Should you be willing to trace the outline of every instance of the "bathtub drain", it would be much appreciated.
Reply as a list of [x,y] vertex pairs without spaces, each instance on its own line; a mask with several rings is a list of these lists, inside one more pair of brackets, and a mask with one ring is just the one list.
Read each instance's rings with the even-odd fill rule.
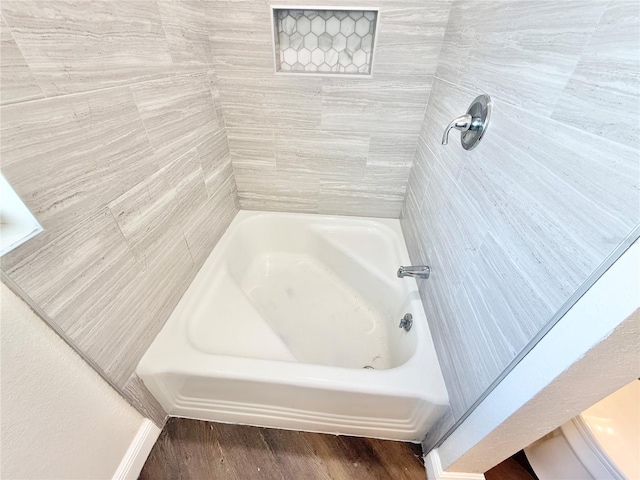
[[366,369],[374,369],[374,367],[369,365],[367,365],[362,368]]

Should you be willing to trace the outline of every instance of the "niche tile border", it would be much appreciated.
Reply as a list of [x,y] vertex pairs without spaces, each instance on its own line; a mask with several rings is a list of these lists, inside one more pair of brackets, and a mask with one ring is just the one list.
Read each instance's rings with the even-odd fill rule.
[[353,77],[370,77],[372,73],[378,26],[379,8],[329,6],[325,7],[307,6],[279,6],[272,5],[271,10],[274,68],[275,74]]

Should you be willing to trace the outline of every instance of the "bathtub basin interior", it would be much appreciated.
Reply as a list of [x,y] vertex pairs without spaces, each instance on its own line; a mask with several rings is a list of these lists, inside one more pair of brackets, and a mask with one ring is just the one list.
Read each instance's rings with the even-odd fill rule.
[[255,258],[240,284],[243,290],[264,319],[285,344],[294,358],[301,362],[358,368],[363,367],[388,368],[390,355],[388,345],[385,318],[371,303],[314,256],[281,252],[270,252]]
[[401,282],[394,282],[394,272],[397,266],[391,261],[398,257],[391,234],[381,225],[369,221],[357,226],[312,224],[304,228],[296,228],[296,218],[261,216],[241,224],[228,246],[222,268],[217,270],[208,288],[195,298],[198,313],[190,322],[189,339],[196,348],[209,353],[347,367],[384,369],[399,365],[412,355],[415,348],[414,336],[408,335],[397,326],[407,307],[407,293],[403,291]]
[[[397,279],[396,269],[409,261],[398,220],[241,211],[210,255],[163,328],[138,365],[137,374],[170,415],[218,421],[405,440],[419,441],[448,405],[448,398],[414,278]],[[399,328],[399,321],[407,313],[413,314],[414,324],[410,331]]]

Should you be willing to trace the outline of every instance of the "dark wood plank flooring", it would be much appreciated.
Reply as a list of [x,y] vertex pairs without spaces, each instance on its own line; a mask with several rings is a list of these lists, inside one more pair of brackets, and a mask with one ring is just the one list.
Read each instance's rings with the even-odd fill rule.
[[[250,480],[254,479],[271,480],[329,480],[409,480],[426,478],[420,445],[355,437],[329,435],[215,423],[175,418],[171,418],[165,426],[140,475],[140,480],[214,480]],[[504,467],[494,476],[487,475],[487,480],[529,480],[534,477],[519,476],[521,469],[517,463]],[[517,469],[517,473],[512,472],[513,467]]]
[[419,445],[354,437],[338,436],[206,422],[172,418],[166,424],[140,475],[141,480],[184,479],[222,479],[226,480],[279,479],[285,480],[310,479],[389,479],[424,480],[425,473],[421,458],[421,449]]
[[537,480],[537,478],[533,472],[528,470],[514,458],[509,458],[504,461],[485,473],[486,480]]

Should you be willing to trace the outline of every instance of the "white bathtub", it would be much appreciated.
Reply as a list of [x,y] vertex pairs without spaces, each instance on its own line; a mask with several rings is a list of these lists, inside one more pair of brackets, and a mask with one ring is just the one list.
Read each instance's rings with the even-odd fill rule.
[[[137,373],[170,415],[223,422],[410,441],[420,441],[448,404],[447,394],[414,278],[397,279],[397,266],[410,263],[398,220],[241,211],[211,254],[163,328],[138,365]],[[397,326],[405,313],[412,313],[414,322],[409,333]]]

